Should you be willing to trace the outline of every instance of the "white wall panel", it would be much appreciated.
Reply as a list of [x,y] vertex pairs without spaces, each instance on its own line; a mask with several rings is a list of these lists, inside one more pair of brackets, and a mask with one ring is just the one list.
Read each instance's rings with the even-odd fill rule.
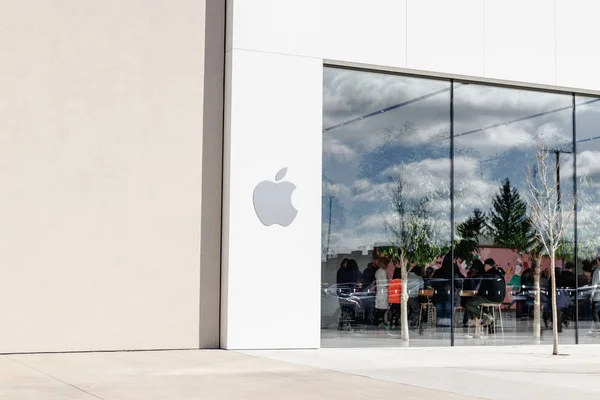
[[305,0],[301,1],[283,0],[229,0],[230,25],[229,29],[233,37],[227,42],[228,50],[232,48],[295,55],[317,57],[321,55],[322,36],[321,31],[321,0]]
[[[555,40],[554,17],[554,1],[546,0],[484,0],[484,77],[554,85],[556,80],[555,71]],[[466,21],[457,21],[457,23],[466,23]]]
[[406,43],[406,0],[373,0],[367,3],[361,0],[309,0],[301,1],[279,0],[229,0],[232,8],[230,15],[232,36],[228,41],[228,50],[232,48],[329,59],[399,67],[405,67]]
[[[228,53],[229,74],[227,96],[228,106],[225,129],[223,279],[222,347],[230,349],[266,348],[314,348],[319,346],[320,322],[320,266],[322,125],[322,63],[321,59],[271,54],[234,49]],[[293,224],[286,228],[262,225],[255,213],[252,198],[255,185],[264,180],[274,180],[279,168],[288,167],[286,179],[297,185],[292,202],[299,211]]]
[[483,76],[483,2],[479,0],[462,0],[458,1],[436,0],[408,0],[407,15],[407,67],[411,69],[468,75]]
[[[575,86],[588,89],[600,88],[595,68],[599,61],[594,44],[594,18],[599,13],[593,1],[558,0],[558,14],[553,0],[371,0],[229,0],[228,79],[224,177],[224,210],[222,320],[222,346],[229,348],[265,348],[316,347],[319,341],[319,297],[316,291],[319,282],[321,147],[322,60],[336,60],[367,65],[455,74],[537,84]],[[300,211],[297,221],[289,228],[265,227],[256,218],[251,200],[254,184],[272,178],[284,165],[289,168],[288,177],[298,185],[295,201]],[[264,303],[272,308],[264,312]],[[289,296],[302,291],[302,296]]]
[[596,0],[557,0],[557,81],[557,85],[587,89],[600,90],[600,53],[598,43],[598,21],[600,14],[600,3]]
[[321,20],[322,24],[321,40],[323,44],[322,57],[328,59],[402,68],[406,67],[406,0],[371,0],[367,2],[360,0],[321,0],[322,14]]

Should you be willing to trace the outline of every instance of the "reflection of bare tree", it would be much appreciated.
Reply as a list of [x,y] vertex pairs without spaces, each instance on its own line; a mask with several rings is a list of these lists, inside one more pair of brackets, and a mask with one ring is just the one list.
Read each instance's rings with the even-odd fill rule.
[[533,284],[534,288],[534,311],[533,334],[534,340],[539,341],[541,337],[541,316],[542,312],[541,307],[542,304],[540,279],[541,277],[541,264],[544,254],[544,249],[542,244],[538,240],[532,241],[532,247],[528,249],[528,252],[531,256],[533,263],[533,274],[534,280]]
[[390,244],[392,249],[389,255],[400,264],[402,284],[401,295],[401,316],[402,340],[409,342],[408,315],[408,294],[407,290],[408,284],[408,263],[424,263],[432,260],[438,255],[439,249],[431,242],[432,230],[431,220],[428,210],[430,198],[426,196],[419,200],[411,200],[407,194],[406,186],[401,173],[390,185],[389,198],[395,221],[385,220],[385,226],[391,237]]
[[[572,210],[568,208],[565,216],[563,210],[563,206],[560,201],[558,175],[552,172],[551,162],[547,149],[541,144],[538,148],[536,156],[535,173],[530,166],[526,180],[529,188],[527,200],[531,214],[530,220],[535,232],[538,241],[550,258],[551,264],[551,290],[556,291],[555,259],[562,240],[565,229],[572,214]],[[553,355],[558,355],[558,326],[560,322],[557,316],[556,293],[550,293],[552,304],[553,336]]]

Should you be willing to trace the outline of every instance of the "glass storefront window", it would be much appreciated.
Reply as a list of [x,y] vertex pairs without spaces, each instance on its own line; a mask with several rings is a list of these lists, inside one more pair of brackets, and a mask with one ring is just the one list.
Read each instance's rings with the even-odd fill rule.
[[595,286],[600,283],[599,253],[600,245],[600,99],[580,96],[576,96],[576,141],[577,199],[577,234],[578,261],[576,270],[578,290],[578,309],[579,343],[600,343],[600,325],[599,321],[600,307],[600,293]]
[[[593,276],[600,280],[600,269],[594,272],[600,244],[600,187],[596,175],[600,168],[599,146],[600,100],[589,97],[455,81],[326,67],[324,71],[321,325],[322,347],[426,346],[551,343],[554,321],[549,308],[554,295],[560,310],[556,320],[560,343],[599,342],[593,321],[600,311],[600,290],[596,304]],[[530,201],[532,194],[526,178],[536,179],[538,152],[546,155],[549,182],[556,195],[561,224],[566,227],[555,256],[556,288],[550,284],[550,259],[535,239]],[[577,212],[572,212],[577,197]]]
[[[322,346],[393,346],[403,334],[399,328],[400,305],[401,258],[406,258],[410,275],[403,280],[408,282],[406,309],[410,335],[415,343],[450,344],[450,317],[445,306],[436,310],[433,301],[424,309],[419,301],[428,298],[422,295],[430,279],[433,268],[450,247],[450,83],[446,81],[326,68],[324,79],[322,290]],[[441,292],[436,294],[437,298],[448,297]]]
[[[493,344],[512,344],[551,343],[552,335],[550,268],[550,258],[536,256],[535,232],[530,222],[532,211],[526,203],[529,188],[525,178],[530,174],[535,174],[538,148],[547,152],[553,174],[559,174],[562,201],[567,210],[573,203],[572,121],[572,96],[568,95],[474,84],[456,84],[454,95],[455,118],[454,123],[454,192],[456,240],[468,244],[465,263],[460,268],[465,277],[465,288],[480,290],[475,297],[461,297],[464,310],[462,325],[473,324],[467,317],[489,312],[480,306],[481,302],[498,304],[494,324],[503,328],[503,338],[498,341],[498,328],[493,334]],[[574,292],[556,291],[563,307],[559,329],[562,343],[571,343],[575,341],[574,325],[568,304]],[[572,243],[573,221],[569,220],[562,253],[556,259],[556,266],[562,270],[563,266],[573,261]],[[457,331],[457,344],[480,344],[467,327]],[[536,273],[540,274],[539,289],[534,278]],[[498,271],[498,279],[494,280],[491,271]],[[541,290],[540,299],[535,296],[536,290]],[[486,286],[483,294],[481,284]]]

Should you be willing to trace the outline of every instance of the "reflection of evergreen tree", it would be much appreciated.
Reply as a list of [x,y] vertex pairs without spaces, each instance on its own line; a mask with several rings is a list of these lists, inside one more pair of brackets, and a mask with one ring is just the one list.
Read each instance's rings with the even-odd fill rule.
[[463,239],[479,243],[481,235],[482,237],[485,229],[487,225],[487,218],[485,214],[479,209],[475,209],[472,215],[465,221],[457,226],[457,231],[461,237]]
[[530,243],[533,239],[533,235],[531,231],[531,225],[527,216],[527,207],[516,188],[511,187],[510,180],[507,178],[503,183],[498,193],[493,200],[493,207],[490,214],[489,230],[494,239],[494,244],[501,247],[522,250],[528,248]]
[[461,238],[459,242],[455,244],[455,254],[460,254],[461,258],[469,262],[472,261],[473,253],[477,251],[477,248],[487,226],[487,216],[479,209],[475,209],[472,215],[465,221],[457,226],[457,231]]

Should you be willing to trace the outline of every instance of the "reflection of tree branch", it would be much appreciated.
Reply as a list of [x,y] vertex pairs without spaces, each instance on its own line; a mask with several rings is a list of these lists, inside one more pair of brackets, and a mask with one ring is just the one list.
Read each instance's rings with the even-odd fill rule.
[[423,263],[433,260],[435,256],[439,255],[439,250],[431,241],[431,223],[429,219],[428,207],[431,198],[427,195],[416,201],[408,199],[402,167],[399,174],[390,186],[389,195],[392,210],[397,221],[393,223],[384,218],[384,223],[387,231],[391,233],[390,241],[392,248],[389,255],[393,258],[395,263],[399,262],[402,280],[401,311],[402,340],[409,341],[407,311],[408,294],[407,292],[408,280],[407,268],[409,263]]
[[549,165],[554,164],[549,158],[549,153],[542,143],[538,147],[536,158],[535,170],[530,166],[526,179],[529,189],[529,195],[526,199],[529,205],[531,212],[530,220],[538,240],[550,258],[551,264],[551,286],[554,293],[550,294],[552,303],[553,331],[553,355],[558,355],[558,326],[556,298],[556,281],[555,264],[557,251],[560,247],[564,233],[572,214],[572,207],[568,208],[565,216],[559,193],[559,175],[549,170]]
[[385,134],[388,141],[396,137],[401,136],[405,137],[406,136],[413,135],[417,133],[417,128],[416,130],[415,125],[412,121],[406,120],[400,128],[390,127],[382,130]]

